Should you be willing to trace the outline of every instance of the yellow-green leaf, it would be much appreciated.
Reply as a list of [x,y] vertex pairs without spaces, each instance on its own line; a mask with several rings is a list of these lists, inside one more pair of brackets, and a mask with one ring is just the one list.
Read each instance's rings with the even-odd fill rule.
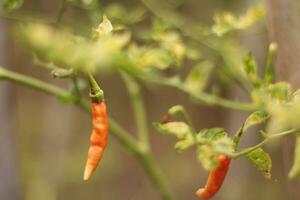
[[245,131],[252,126],[265,122],[268,118],[269,117],[267,113],[263,111],[257,111],[253,113],[246,119],[246,120],[244,124],[243,131]]
[[250,52],[244,59],[245,72],[248,78],[253,84],[256,87],[260,85],[260,81],[258,77],[257,70],[257,65],[255,60],[254,59],[253,55]]
[[110,35],[112,33],[113,27],[111,23],[107,17],[107,16],[104,15],[103,18],[103,20],[99,25],[97,29],[94,29],[93,34],[94,38],[100,38],[101,36]]
[[190,134],[188,135],[183,139],[177,142],[174,147],[177,152],[180,153],[185,150],[194,145],[195,143],[194,137]]
[[154,126],[159,132],[170,135],[173,135],[180,139],[182,139],[186,138],[187,135],[191,134],[191,132],[190,128],[186,123],[182,122],[167,122],[169,123],[162,124],[158,123],[154,123]]
[[264,8],[261,6],[257,6],[250,9],[243,15],[239,17],[237,17],[232,14],[228,12],[220,14],[215,15],[214,18],[215,23],[212,28],[212,32],[216,34],[216,35],[220,37],[229,32],[233,30],[238,30],[245,29],[251,26],[256,22],[262,18],[264,16],[265,12]]
[[212,64],[209,62],[202,62],[194,67],[189,74],[186,79],[184,83],[185,86],[192,92],[196,92],[203,91],[205,88],[207,84],[211,72],[213,68]]
[[212,146],[206,145],[202,145],[197,147],[197,151],[196,153],[198,161],[199,161],[204,169],[209,170],[213,169],[217,164],[216,156],[217,156],[211,147]]
[[265,178],[270,179],[271,177],[272,161],[270,155],[263,150],[264,149],[259,148],[255,150],[246,155],[246,159],[247,157],[254,165],[258,170],[262,172],[262,174]]

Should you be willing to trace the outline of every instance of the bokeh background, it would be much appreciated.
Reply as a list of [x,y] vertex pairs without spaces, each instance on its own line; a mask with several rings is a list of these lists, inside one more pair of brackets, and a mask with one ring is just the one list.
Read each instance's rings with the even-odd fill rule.
[[[111,200],[159,200],[160,196],[149,181],[141,166],[113,137],[109,137],[109,145],[100,166],[90,181],[84,182],[82,178],[91,126],[91,117],[76,107],[62,103],[53,97],[19,85],[1,81],[0,86],[0,200],[70,200],[94,199]],[[162,169],[176,197],[181,200],[196,199],[194,192],[204,184],[208,173],[202,168],[195,158],[195,151],[191,149],[179,155],[173,150],[174,138],[161,135],[152,127],[152,122],[158,121],[171,105],[181,104],[186,107],[197,129],[208,127],[225,127],[228,132],[233,134],[244,120],[247,114],[218,108],[208,108],[194,103],[184,94],[173,89],[157,86],[149,87],[143,84],[143,92],[147,113],[151,144],[154,156]],[[216,195],[215,199],[230,200],[238,199],[249,200],[263,200],[267,199],[278,200],[288,199],[293,200],[300,199],[300,193],[297,189],[297,182],[287,182],[287,170],[291,164],[287,158],[291,155],[282,148],[280,143],[274,143],[265,147],[271,154],[273,161],[272,180],[267,180],[244,158],[234,161],[221,191]],[[33,66],[31,53],[14,39],[13,26],[20,19],[0,17],[0,64],[11,70],[17,71],[68,88],[68,80],[53,80],[50,74],[45,69]],[[179,12],[186,17],[209,25],[213,23],[212,18],[215,12],[224,10],[239,14],[259,2],[268,5],[266,1],[240,0],[182,0]],[[97,75],[105,92],[110,114],[123,126],[132,133],[136,133],[131,106],[124,84],[117,74]],[[235,39],[245,52],[252,51],[260,67],[265,64],[267,48],[272,36],[270,15],[265,22],[254,26],[249,29],[238,34]],[[16,16],[30,16],[34,18],[51,18],[56,16],[61,1],[55,0],[25,0],[24,6],[18,11]],[[74,23],[74,27],[81,29],[81,24],[92,24],[89,19],[81,9],[68,5],[63,17],[64,23]],[[224,95],[229,98],[247,99],[239,89],[231,85],[223,89]],[[254,145],[260,139],[256,129],[252,129],[242,140],[242,146]],[[126,7],[143,6],[142,2],[129,0],[109,1],[99,1],[101,6],[106,6],[112,3],[118,3]],[[290,18],[286,18],[285,23],[294,23]],[[100,19],[102,12],[95,18]],[[283,32],[290,32],[289,28]]]

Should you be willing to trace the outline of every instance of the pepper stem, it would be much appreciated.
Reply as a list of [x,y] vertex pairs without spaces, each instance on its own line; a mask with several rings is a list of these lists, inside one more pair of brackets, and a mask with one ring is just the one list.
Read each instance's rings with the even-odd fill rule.
[[91,73],[88,73],[87,76],[90,86],[90,96],[93,102],[99,102],[104,101],[104,93]]

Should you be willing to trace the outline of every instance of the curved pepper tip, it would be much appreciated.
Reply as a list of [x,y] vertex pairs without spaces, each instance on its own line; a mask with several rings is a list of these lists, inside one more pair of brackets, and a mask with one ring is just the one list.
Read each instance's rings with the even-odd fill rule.
[[195,195],[201,199],[210,199],[210,196],[206,194],[205,189],[206,188],[201,188],[197,190],[195,194],[197,194]]
[[89,180],[94,170],[93,169],[91,166],[87,165],[85,169],[84,174],[83,180],[87,181],[88,180]]

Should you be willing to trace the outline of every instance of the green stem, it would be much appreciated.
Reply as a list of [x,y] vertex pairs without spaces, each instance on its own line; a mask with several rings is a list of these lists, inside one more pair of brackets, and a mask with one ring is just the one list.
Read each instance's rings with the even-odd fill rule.
[[134,114],[135,122],[136,122],[139,139],[140,144],[141,148],[143,148],[147,153],[150,149],[149,140],[148,135],[149,135],[148,131],[146,113],[145,107],[141,93],[141,89],[139,85],[130,77],[126,74],[125,73],[121,73],[123,79],[128,90]]
[[146,73],[140,70],[135,69],[130,71],[130,70],[124,68],[124,69],[141,79],[145,81],[151,82],[157,84],[175,88],[182,92],[187,94],[190,95],[193,100],[198,103],[203,104],[210,106],[214,106],[229,109],[244,111],[254,111],[260,108],[257,107],[257,106],[251,103],[247,103],[235,101],[228,100],[220,97],[203,92],[200,92],[196,93],[189,90],[182,82],[177,79],[175,79],[165,78],[159,75],[153,75],[149,73],[146,74]]
[[244,132],[244,123],[242,126],[237,132],[234,136],[233,139],[233,146],[234,144],[233,148],[235,152],[236,151],[238,147],[240,140],[240,139]]
[[247,148],[239,152],[233,153],[230,156],[235,159],[242,156],[246,155],[255,150],[262,147],[263,146],[268,142],[273,139],[279,138],[280,137],[287,136],[294,133],[299,132],[299,129],[291,129],[286,131],[274,134],[272,134],[268,136],[262,141],[256,145],[252,147]]
[[93,101],[97,102],[102,101],[104,101],[104,93],[101,89],[97,82],[91,73],[88,73],[87,76],[90,86],[90,96],[92,100]]
[[[125,130],[116,122],[111,118],[109,118],[109,122],[110,130],[111,134],[120,142],[127,151],[131,152],[144,168],[147,174],[156,188],[161,194],[164,200],[173,200],[171,192],[167,189],[167,185],[164,179],[164,177],[156,163],[151,157],[150,155],[144,152],[144,149],[141,149],[136,140]],[[30,77],[14,72],[9,71],[5,69],[0,66],[0,79],[4,79],[6,80],[13,81],[22,85],[27,86],[32,88],[46,93],[55,96],[64,101],[71,102],[78,106],[86,112],[91,113],[90,103],[85,100],[79,99],[75,99],[79,97],[73,95],[69,92],[58,87]]]
[[68,102],[73,100],[73,98],[69,93],[69,92],[62,89],[53,85],[49,84],[34,78],[24,75],[7,70],[1,67],[0,68],[0,79],[12,80],[22,85],[28,86],[35,89],[48,94],[55,96],[64,101]]
[[163,81],[165,82],[161,82],[161,84],[169,86],[174,87],[183,92],[190,95],[196,102],[211,106],[215,106],[230,109],[244,111],[252,111],[256,110],[256,108],[253,104],[235,101],[228,100],[217,96],[211,95],[203,92],[193,93],[195,92],[191,92],[181,83],[171,82]]
[[56,23],[59,23],[61,20],[63,16],[63,15],[65,12],[67,8],[67,0],[61,0],[60,3],[60,5],[57,16],[56,17]]
[[167,183],[164,181],[166,180],[161,178],[165,176],[164,175],[155,161],[149,154],[145,153],[146,154],[140,154],[138,157],[138,159],[144,168],[147,173],[151,178],[152,184],[160,191],[163,200],[173,200],[175,199],[167,186]]

